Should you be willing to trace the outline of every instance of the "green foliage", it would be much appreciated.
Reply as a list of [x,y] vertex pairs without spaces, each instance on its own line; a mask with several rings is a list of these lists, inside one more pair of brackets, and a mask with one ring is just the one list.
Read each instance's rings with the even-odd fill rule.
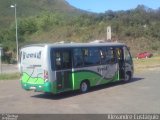
[[58,26],[62,26],[64,24],[65,16],[66,15],[62,15],[58,13],[44,12],[45,13],[40,14],[42,15],[36,16],[35,20],[33,17],[34,21],[36,21],[36,25],[38,29],[38,30],[42,30],[45,31],[51,29],[53,28],[51,27]]
[[73,7],[69,5],[66,1],[67,0],[0,0],[0,24],[0,29],[8,27],[6,28],[8,28],[10,24],[14,21],[14,8],[10,8],[10,5],[16,3],[17,5],[17,17],[20,18],[24,18],[32,16],[35,16],[40,14],[44,12],[44,11],[51,12],[60,12],[65,14],[69,14],[71,13],[72,15],[81,14],[81,11],[77,10]]
[[[160,10],[153,10],[142,5],[139,5],[136,9],[124,11],[119,11],[115,12],[110,10],[100,14],[82,13],[78,15],[66,14],[66,12],[48,11],[44,11],[36,15],[37,16],[22,17],[18,19],[18,35],[19,45],[22,46],[26,44],[33,43],[47,42],[50,43],[60,41],[69,41],[82,42],[86,42],[97,39],[106,39],[106,28],[108,25],[112,27],[112,36],[114,40],[120,40],[120,42],[124,42],[128,44],[131,48],[131,52],[135,54],[138,52],[147,50],[154,51],[160,51],[159,45],[160,43]],[[12,24],[9,29],[0,30],[0,43],[9,50],[5,51],[12,51],[15,57],[16,46],[15,41],[15,24]]]
[[34,33],[38,30],[36,21],[34,19],[30,18],[26,19],[24,19],[20,21],[19,22],[18,27],[18,31],[19,35],[29,35]]

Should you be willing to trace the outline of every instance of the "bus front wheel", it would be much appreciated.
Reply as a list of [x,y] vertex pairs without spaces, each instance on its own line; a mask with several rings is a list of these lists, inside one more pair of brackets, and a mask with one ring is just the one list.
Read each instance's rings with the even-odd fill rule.
[[131,73],[129,72],[128,71],[125,75],[124,83],[125,82],[129,82],[131,79]]
[[86,81],[82,81],[80,85],[80,89],[81,93],[86,93],[89,89],[89,83]]

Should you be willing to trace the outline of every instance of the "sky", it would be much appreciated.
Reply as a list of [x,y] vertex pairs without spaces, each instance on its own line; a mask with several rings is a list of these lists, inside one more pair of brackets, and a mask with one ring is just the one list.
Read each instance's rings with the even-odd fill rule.
[[153,9],[157,9],[160,8],[160,0],[66,0],[69,4],[75,7],[80,9],[85,10],[92,12],[102,13],[108,10],[118,11],[119,10],[127,10],[136,8],[138,5],[142,5],[142,4],[148,7]]

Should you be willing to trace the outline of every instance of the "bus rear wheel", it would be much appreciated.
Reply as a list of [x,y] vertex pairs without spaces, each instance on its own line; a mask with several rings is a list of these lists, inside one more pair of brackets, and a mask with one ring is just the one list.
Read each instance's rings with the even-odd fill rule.
[[82,81],[80,85],[80,92],[82,93],[86,93],[89,89],[89,83],[86,81]]

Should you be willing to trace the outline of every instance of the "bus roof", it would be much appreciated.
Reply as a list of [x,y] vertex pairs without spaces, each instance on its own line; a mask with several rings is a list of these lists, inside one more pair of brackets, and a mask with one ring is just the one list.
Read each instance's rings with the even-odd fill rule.
[[22,48],[34,46],[42,46],[42,47],[46,46],[54,48],[60,48],[65,47],[63,48],[76,47],[93,47],[108,46],[125,46],[125,44],[124,43],[110,42],[106,42],[102,43],[60,43],[46,44],[35,44],[27,45],[23,47]]

